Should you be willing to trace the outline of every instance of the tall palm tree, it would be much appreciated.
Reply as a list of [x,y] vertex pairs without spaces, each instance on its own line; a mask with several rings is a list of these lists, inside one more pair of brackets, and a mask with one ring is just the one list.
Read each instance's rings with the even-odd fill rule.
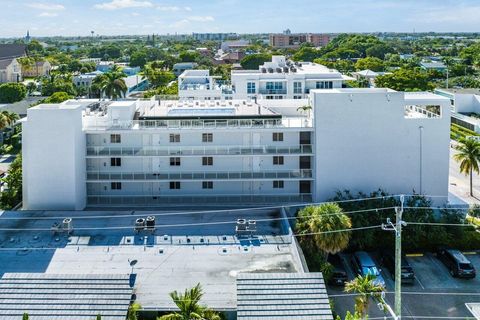
[[453,157],[456,161],[460,163],[460,172],[466,175],[470,174],[470,196],[473,196],[473,172],[479,173],[480,169],[479,165],[480,159],[480,143],[478,140],[471,138],[465,138],[460,140],[458,145],[455,146],[455,150],[459,151]]
[[299,211],[298,216],[296,229],[299,234],[312,234],[312,237],[301,237],[301,242],[309,238],[313,239],[313,243],[307,243],[307,245],[314,245],[324,252],[326,257],[330,254],[335,254],[345,249],[348,245],[350,238],[350,231],[338,231],[341,230],[347,230],[351,228],[352,224],[350,219],[336,203],[326,203],[319,206],[309,206]]
[[176,291],[171,292],[170,296],[175,304],[179,310],[170,314],[159,317],[158,320],[191,320],[195,319],[204,320],[219,320],[221,319],[220,315],[216,312],[206,307],[199,304],[200,299],[203,295],[202,289],[200,284],[197,284],[196,286],[190,289],[186,289],[183,294],[179,293]]
[[105,94],[109,98],[115,100],[124,96],[128,89],[124,79],[127,75],[121,71],[119,67],[115,65],[111,70],[103,74],[99,75],[93,80],[92,85],[95,87],[100,89],[101,93]]
[[355,299],[355,311],[361,314],[364,319],[368,311],[369,305],[371,300],[378,301],[382,302],[381,294],[385,287],[374,283],[374,276],[368,274],[365,276],[358,276],[354,279],[350,281],[345,284],[345,292],[349,293],[353,292],[359,294]]
[[4,110],[5,111],[0,112],[0,130],[2,130],[10,126],[16,122],[19,118],[18,114]]

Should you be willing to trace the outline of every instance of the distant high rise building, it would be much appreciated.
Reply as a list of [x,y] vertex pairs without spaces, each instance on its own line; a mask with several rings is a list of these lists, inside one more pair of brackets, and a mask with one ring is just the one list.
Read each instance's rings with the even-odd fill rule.
[[270,34],[270,45],[275,48],[298,48],[301,44],[306,43],[310,43],[316,47],[326,46],[330,41],[331,37],[326,34],[315,34],[311,33],[301,34],[292,34],[288,28],[281,34]]
[[26,33],[25,41],[27,44],[30,43],[31,39],[29,32],[29,30],[27,30],[27,35]]

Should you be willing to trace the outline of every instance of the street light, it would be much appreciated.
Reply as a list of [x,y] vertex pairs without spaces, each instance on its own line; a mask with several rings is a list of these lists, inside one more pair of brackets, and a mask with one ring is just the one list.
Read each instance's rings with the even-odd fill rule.
[[135,259],[133,260],[128,259],[129,265],[130,265],[132,269],[131,274],[135,273],[134,272],[134,267],[137,263],[139,261]]

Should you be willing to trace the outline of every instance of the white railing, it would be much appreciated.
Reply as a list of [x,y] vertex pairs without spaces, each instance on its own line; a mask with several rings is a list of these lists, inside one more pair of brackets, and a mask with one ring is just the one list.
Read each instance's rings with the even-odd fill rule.
[[300,169],[298,170],[285,170],[257,171],[226,171],[222,172],[212,171],[174,172],[162,172],[156,173],[152,172],[148,173],[144,172],[113,172],[87,171],[87,182],[100,181],[180,181],[185,180],[189,181],[194,180],[247,180],[270,179],[291,179],[295,180],[306,179],[312,179],[312,169]]
[[161,146],[124,147],[115,147],[93,146],[87,147],[87,156],[101,157],[104,156],[137,156],[141,157],[160,156],[192,156],[215,155],[258,155],[281,154],[313,154],[313,149],[312,145],[299,145],[297,146],[183,146],[179,147]]
[[297,193],[295,194],[259,194],[255,195],[251,194],[200,194],[160,195],[87,195],[88,206],[101,205],[150,205],[156,205],[186,203],[200,204],[201,203],[209,204],[213,203],[232,204],[236,203],[244,205],[250,203],[271,203],[275,204],[282,203],[307,203],[312,201],[312,194],[308,193],[302,194]]
[[[408,105],[407,107],[406,105],[406,110],[407,114],[410,113],[415,113],[418,115],[422,115],[422,118],[438,118],[442,117],[438,114],[434,113],[416,105]],[[413,115],[412,118],[415,118],[415,115]]]
[[116,121],[89,121],[84,124],[84,130],[125,130],[172,129],[230,129],[247,128],[264,129],[287,128],[312,128],[312,120],[305,117],[297,117],[295,118],[253,119],[212,119],[166,120],[138,120]]

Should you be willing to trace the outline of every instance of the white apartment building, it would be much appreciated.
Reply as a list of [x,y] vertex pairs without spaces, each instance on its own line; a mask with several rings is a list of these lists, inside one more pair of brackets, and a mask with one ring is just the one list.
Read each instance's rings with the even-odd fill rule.
[[[304,203],[327,200],[337,191],[345,189],[368,192],[381,188],[392,193],[410,193],[414,191],[443,196],[448,195],[449,100],[432,94],[407,94],[384,89],[334,89],[330,90],[313,90],[310,94],[312,110],[296,111],[296,100],[264,100],[256,102],[243,100],[201,101],[121,101],[71,100],[55,105],[42,104],[29,109],[23,124],[23,177],[25,209],[80,210],[87,206],[161,206],[167,204],[263,204]],[[427,111],[425,106],[437,105],[436,112]]]
[[346,80],[354,80],[353,78],[343,75],[336,70],[328,68],[322,65],[311,62],[293,62],[288,60],[283,56],[273,56],[271,62],[267,62],[260,66],[258,70],[233,70],[231,76],[231,80],[234,91],[234,99],[260,98],[267,99],[302,99],[307,98],[311,89],[325,89],[342,88]]
[[228,100],[233,98],[233,93],[232,86],[217,79],[220,77],[211,76],[208,70],[185,70],[178,78],[179,97],[182,99],[195,100],[217,100],[226,99]]

